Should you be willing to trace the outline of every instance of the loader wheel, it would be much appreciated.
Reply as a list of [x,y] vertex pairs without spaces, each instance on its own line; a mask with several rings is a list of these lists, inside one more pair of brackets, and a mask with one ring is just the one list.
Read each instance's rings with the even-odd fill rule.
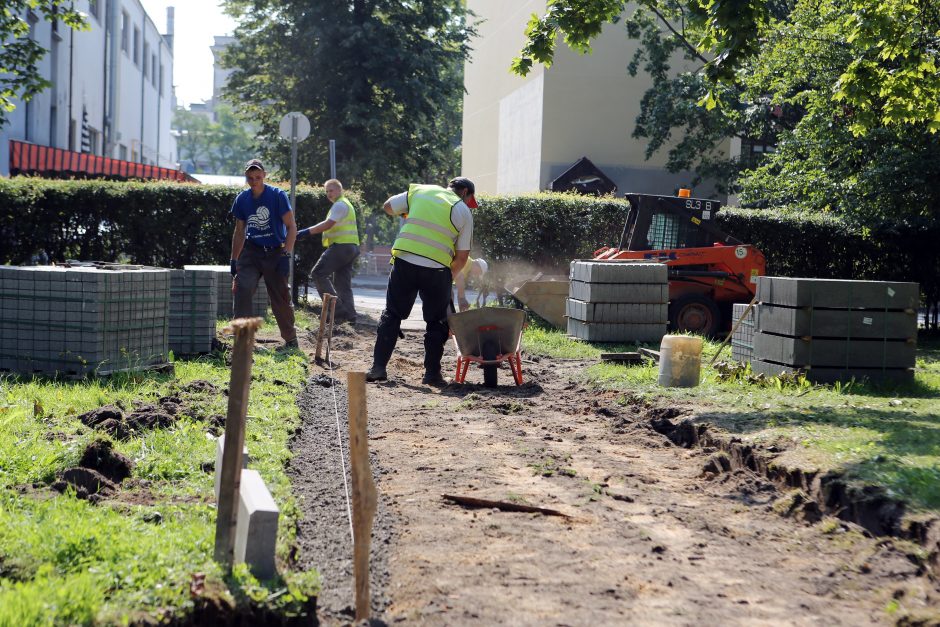
[[[498,373],[498,365],[482,365],[483,373],[484,387],[493,388],[497,387]],[[491,360],[496,359],[498,352],[498,345],[491,340],[484,343],[481,348],[481,357],[485,360]]]
[[690,332],[710,336],[716,336],[721,328],[721,315],[716,304],[711,298],[698,294],[688,294],[677,299],[669,305],[669,319],[671,330],[675,332]]

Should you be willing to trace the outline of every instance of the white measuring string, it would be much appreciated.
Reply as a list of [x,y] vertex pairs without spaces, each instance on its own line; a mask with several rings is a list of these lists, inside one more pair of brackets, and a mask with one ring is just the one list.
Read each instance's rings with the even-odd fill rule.
[[[337,429],[337,441],[341,465],[340,469],[343,479],[347,513],[350,528],[351,540],[355,542],[349,491],[346,473],[345,457],[344,457],[340,422],[339,417],[336,389],[337,380],[333,376],[334,373],[331,358],[332,353],[331,346],[331,332],[327,337],[327,361],[333,396],[335,421]],[[324,312],[321,308],[321,316]]]

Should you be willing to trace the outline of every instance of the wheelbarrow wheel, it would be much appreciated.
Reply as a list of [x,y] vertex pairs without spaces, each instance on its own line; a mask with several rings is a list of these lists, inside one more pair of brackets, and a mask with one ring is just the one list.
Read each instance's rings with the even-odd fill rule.
[[[492,388],[497,387],[498,373],[498,365],[495,364],[491,365],[482,365],[483,373],[484,386]],[[485,360],[495,360],[498,355],[498,348],[497,343],[491,340],[484,343],[481,347],[481,357]]]

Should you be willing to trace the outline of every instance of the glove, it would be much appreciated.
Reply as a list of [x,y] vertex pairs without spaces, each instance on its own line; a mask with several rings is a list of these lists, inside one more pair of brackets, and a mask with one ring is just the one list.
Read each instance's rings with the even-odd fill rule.
[[298,230],[296,238],[298,241],[306,238],[310,237],[310,233],[311,227],[309,227],[302,229]]
[[284,253],[278,260],[277,265],[277,269],[278,273],[285,277],[289,277],[290,273],[290,263],[291,257],[289,253]]
[[237,274],[237,260],[235,259],[231,259],[230,262],[230,271],[232,276],[235,277]]
[[460,312],[464,312],[470,308],[470,303],[465,299],[459,299],[458,303]]

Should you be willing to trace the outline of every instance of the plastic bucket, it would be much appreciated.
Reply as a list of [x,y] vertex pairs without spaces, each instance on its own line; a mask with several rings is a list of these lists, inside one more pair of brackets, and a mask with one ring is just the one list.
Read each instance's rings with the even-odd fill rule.
[[660,350],[658,384],[665,387],[694,387],[698,385],[700,377],[701,363],[702,339],[698,337],[679,335],[667,335],[662,338]]

